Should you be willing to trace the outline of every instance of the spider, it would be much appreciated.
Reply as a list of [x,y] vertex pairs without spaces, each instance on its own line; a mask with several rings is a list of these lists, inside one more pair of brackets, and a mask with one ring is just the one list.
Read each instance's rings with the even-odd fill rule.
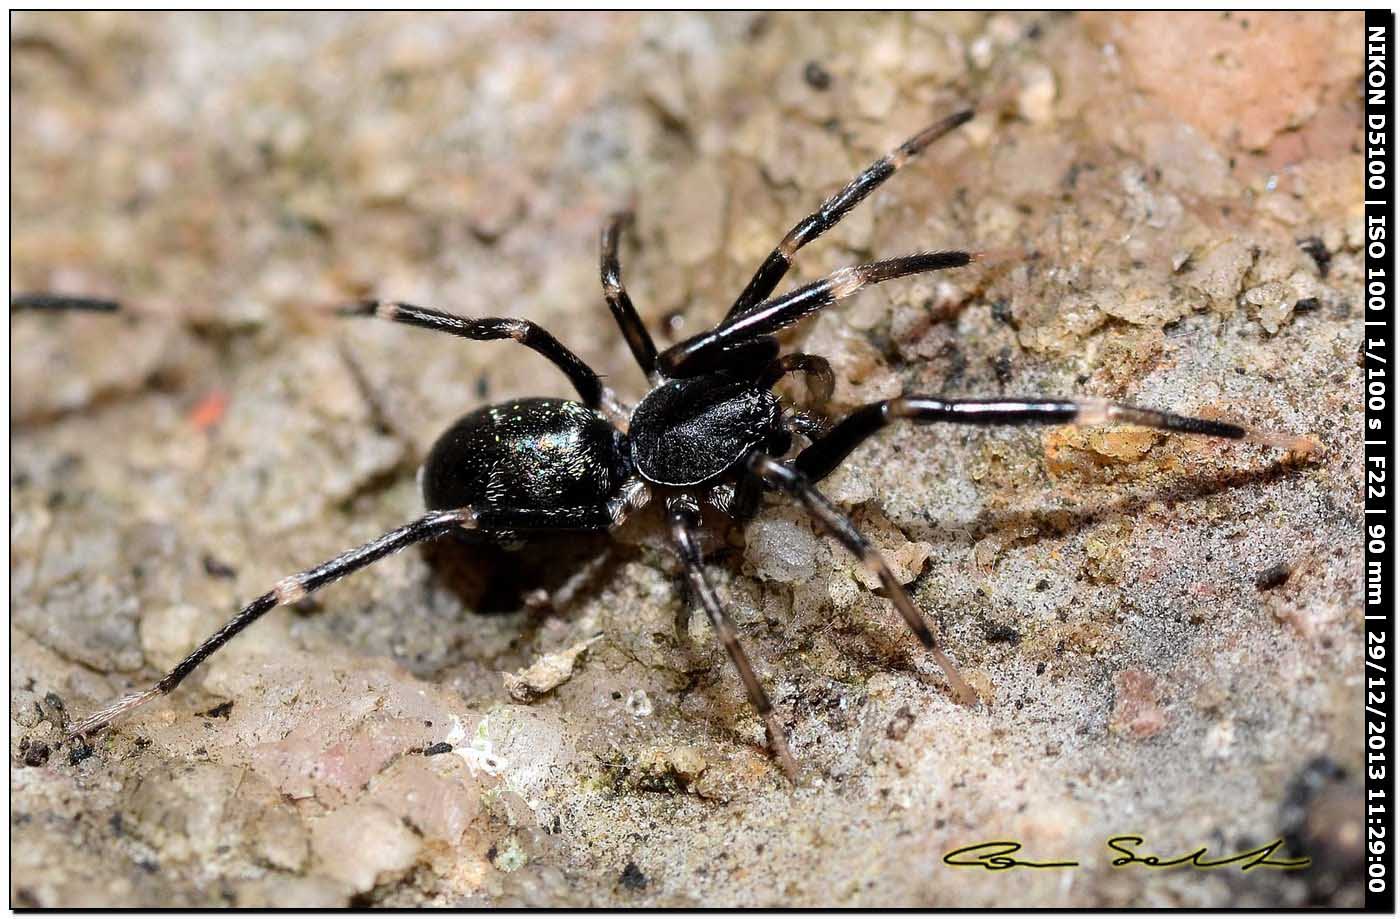
[[[205,660],[263,615],[415,543],[456,533],[507,543],[550,532],[615,529],[652,500],[660,501],[692,598],[705,612],[766,729],[769,750],[793,781],[799,772],[767,693],[740,642],[737,629],[706,575],[699,539],[702,504],[738,521],[754,515],[764,492],[777,492],[797,501],[818,524],[875,575],[912,632],[937,662],[958,701],[973,706],[976,697],[878,551],[845,514],[815,487],[866,440],[890,424],[1136,424],[1169,431],[1251,441],[1287,450],[1306,449],[1306,438],[1266,433],[1245,426],[1092,399],[962,399],[913,394],[864,405],[828,428],[820,415],[786,406],[772,390],[783,376],[802,373],[809,382],[810,402],[823,407],[833,392],[834,374],[825,358],[805,353],[780,354],[777,332],[868,286],[915,274],[957,268],[978,261],[979,253],[964,251],[921,252],[845,268],[779,296],[772,295],[800,249],[823,234],[929,145],[972,119],[971,110],[944,117],[877,160],[793,227],[770,253],[719,324],[659,353],[622,283],[618,251],[629,214],[614,215],[601,234],[601,280],[606,303],[651,389],[633,409],[620,403],[595,371],[540,325],[517,318],[468,318],[401,302],[370,300],[336,310],[343,316],[376,318],[480,341],[510,339],[549,359],[571,382],[579,399],[521,398],[480,408],[463,416],[434,443],[420,471],[426,515],[305,571],[285,577],[231,618],[150,688],[123,698],[73,726],[65,739],[81,738],[174,689]],[[112,301],[41,294],[15,298],[15,308],[116,310]],[[807,443],[794,453],[794,436]]]

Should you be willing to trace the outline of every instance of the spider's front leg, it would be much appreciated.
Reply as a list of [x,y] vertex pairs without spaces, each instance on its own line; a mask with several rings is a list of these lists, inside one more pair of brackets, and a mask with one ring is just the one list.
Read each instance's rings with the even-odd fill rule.
[[917,253],[840,269],[827,277],[757,305],[712,329],[677,344],[658,355],[658,368],[670,377],[689,377],[710,371],[719,355],[767,338],[824,308],[871,285],[915,274],[967,266],[980,258],[979,254],[965,251],[942,251]]
[[632,216],[629,211],[613,215],[602,232],[600,244],[600,275],[606,301],[636,361],[651,382],[656,383],[655,368],[657,353],[653,340],[633,305],[622,280],[619,255],[620,239],[623,230],[631,222]]
[[971,120],[974,114],[971,110],[964,110],[947,117],[926,128],[872,164],[859,174],[845,187],[829,198],[814,212],[794,226],[765,260],[725,317],[726,323],[745,313],[770,296],[786,273],[797,251],[836,225],[840,220],[886,180],[935,141]]

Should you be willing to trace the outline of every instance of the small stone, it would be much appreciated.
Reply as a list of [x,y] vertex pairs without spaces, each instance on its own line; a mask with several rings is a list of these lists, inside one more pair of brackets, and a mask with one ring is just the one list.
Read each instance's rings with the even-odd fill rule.
[[1132,475],[1141,474],[1130,468],[1135,464],[1143,463],[1151,458],[1152,450],[1164,437],[1161,433],[1150,429],[1130,427],[1088,428],[1066,426],[1047,431],[1042,438],[1047,471],[1056,477],[1071,474],[1092,478],[1123,474]]
[[68,761],[70,765],[74,766],[92,756],[94,750],[84,739],[79,738],[74,741],[72,746],[69,751]]
[[909,706],[904,705],[897,710],[886,728],[886,736],[892,740],[902,740],[908,733],[914,723],[915,718]]
[[816,60],[807,62],[803,72],[805,82],[812,88],[818,91],[824,91],[830,88],[832,81],[831,74]]
[[1124,544],[1131,534],[1131,529],[1123,521],[1111,521],[1094,528],[1086,535],[1084,571],[1092,580],[1102,583],[1113,583],[1118,581],[1124,573],[1125,559]]
[[629,862],[626,866],[619,877],[619,882],[624,888],[634,891],[640,891],[645,889],[647,885],[647,879],[635,862]]
[[577,659],[602,635],[597,635],[560,652],[544,655],[529,667],[513,673],[506,672],[502,674],[505,687],[512,697],[521,702],[530,702],[551,691],[571,678]]
[[24,752],[23,760],[25,765],[29,767],[37,767],[45,765],[48,761],[51,753],[49,746],[42,742],[35,742],[30,744]]
[[1243,297],[1245,302],[1257,307],[1260,324],[1271,334],[1275,334],[1282,326],[1290,312],[1295,301],[1292,288],[1279,281],[1270,281],[1247,290]]
[[1287,582],[1292,572],[1291,566],[1286,562],[1280,562],[1259,572],[1255,578],[1255,585],[1258,590],[1265,591],[1282,585]]
[[629,693],[625,703],[625,707],[629,714],[636,718],[644,718],[650,716],[653,710],[652,702],[647,692],[640,688]]
[[344,883],[357,892],[365,892],[382,882],[400,874],[413,865],[423,844],[395,815],[379,804],[355,804],[337,810],[314,823],[312,831],[312,850],[319,872]]
[[1022,81],[1023,87],[1017,95],[1017,108],[1022,117],[1033,124],[1045,124],[1053,119],[1053,108],[1057,93],[1054,76],[1050,69],[1043,65],[1035,65],[1027,69]]
[[1254,258],[1248,243],[1238,239],[1228,239],[1195,259],[1187,273],[1189,283],[1206,296],[1215,311],[1228,314],[1235,310],[1236,298],[1242,287],[1243,280],[1253,263]]
[[669,758],[672,767],[678,775],[688,781],[692,781],[706,770],[708,764],[700,750],[692,746],[679,746],[670,751]]
[[1140,740],[1149,739],[1162,731],[1167,725],[1166,715],[1159,705],[1159,688],[1156,678],[1147,672],[1136,670],[1123,670],[1113,676],[1115,696],[1113,713],[1110,722],[1110,729],[1116,733],[1123,733]]

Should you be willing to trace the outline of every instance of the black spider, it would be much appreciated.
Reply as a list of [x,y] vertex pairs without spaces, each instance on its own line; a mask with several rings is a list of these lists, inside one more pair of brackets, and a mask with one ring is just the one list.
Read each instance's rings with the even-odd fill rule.
[[[633,410],[620,405],[593,370],[544,329],[526,320],[507,318],[470,319],[403,303],[373,300],[340,310],[343,315],[375,317],[479,340],[512,339],[550,359],[574,383],[580,402],[534,397],[487,406],[464,416],[436,441],[421,471],[427,515],[315,567],[283,579],[232,618],[148,690],[128,696],[75,725],[68,737],[85,736],[174,687],[222,645],[272,608],[289,603],[411,544],[464,530],[505,542],[548,531],[613,529],[654,496],[663,501],[670,531],[690,586],[744,683],[749,699],[765,723],[771,750],[791,777],[797,772],[784,735],[728,615],[705,575],[698,537],[702,502],[740,520],[755,513],[764,489],[788,494],[877,577],[919,641],[933,654],[959,699],[969,705],[976,699],[885,562],[850,520],[814,487],[867,438],[894,421],[994,424],[1122,422],[1181,432],[1255,441],[1285,449],[1308,449],[1307,439],[1267,434],[1237,425],[1096,400],[977,400],[911,396],[872,403],[854,411],[828,430],[815,415],[785,408],[771,387],[791,372],[806,374],[815,403],[825,403],[835,382],[828,362],[815,354],[781,354],[775,333],[870,284],[918,273],[966,266],[978,257],[963,251],[918,253],[839,270],[824,279],[770,299],[797,251],[827,230],[926,146],[974,117],[965,110],[932,125],[880,159],[793,228],[773,250],[719,325],[658,353],[622,283],[617,252],[625,215],[616,216],[602,233],[601,277],[606,301],[652,388]],[[13,300],[15,308],[116,309],[112,302],[38,294]],[[788,460],[795,433],[809,443]]]

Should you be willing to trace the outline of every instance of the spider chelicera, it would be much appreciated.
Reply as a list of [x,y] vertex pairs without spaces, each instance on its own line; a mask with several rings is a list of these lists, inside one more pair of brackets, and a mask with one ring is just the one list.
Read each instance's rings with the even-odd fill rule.
[[[868,167],[796,226],[776,245],[718,326],[658,352],[623,286],[617,249],[628,215],[614,216],[601,235],[601,274],[604,297],[651,389],[633,410],[619,403],[594,370],[543,328],[527,320],[508,318],[471,319],[404,303],[374,299],[339,310],[342,315],[378,318],[477,340],[512,339],[549,359],[569,378],[580,401],[527,397],[480,408],[459,419],[433,446],[421,470],[426,515],[308,570],[284,578],[234,616],[150,688],[122,699],[73,726],[67,738],[83,737],[178,686],[193,670],[257,618],[412,544],[463,531],[505,543],[548,532],[613,529],[654,498],[660,501],[693,598],[704,610],[766,728],[770,749],[789,776],[798,774],[782,728],[738,637],[735,626],[705,574],[699,540],[702,504],[738,520],[754,515],[764,491],[778,491],[793,499],[877,577],[912,631],[938,662],[956,698],[970,706],[976,698],[885,561],[847,516],[814,487],[866,439],[894,422],[975,424],[1134,424],[1171,431],[1253,441],[1282,449],[1308,451],[1309,439],[1261,432],[1244,426],[1090,399],[958,399],[913,395],[867,404],[828,427],[819,415],[786,406],[771,389],[783,376],[802,373],[815,408],[827,402],[835,379],[826,359],[801,352],[782,355],[775,333],[872,283],[971,264],[978,254],[964,251],[923,252],[846,268],[778,297],[771,297],[798,250],[825,232],[928,145],[972,119],[972,111],[961,111],[933,124]],[[50,295],[15,297],[14,308],[113,310],[114,302]],[[794,434],[806,438],[806,446],[791,456]]]

